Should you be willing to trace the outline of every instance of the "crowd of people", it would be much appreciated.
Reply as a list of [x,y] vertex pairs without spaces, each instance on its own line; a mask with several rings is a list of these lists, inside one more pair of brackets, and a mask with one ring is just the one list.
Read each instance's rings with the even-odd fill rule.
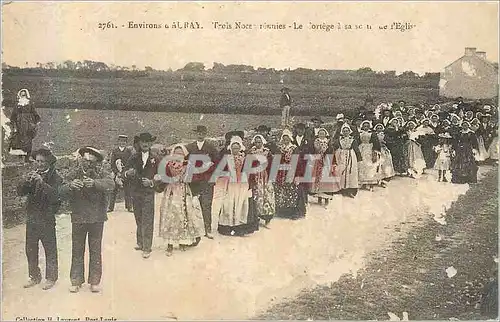
[[[327,208],[334,195],[339,194],[347,198],[355,198],[359,189],[373,190],[385,188],[396,175],[417,179],[430,169],[436,169],[437,181],[459,184],[476,183],[478,167],[481,163],[496,163],[498,158],[497,107],[487,105],[469,104],[460,99],[450,107],[432,106],[408,106],[402,101],[392,104],[381,104],[373,111],[364,110],[352,117],[337,114],[335,124],[328,129],[320,117],[314,117],[309,124],[302,123],[290,124],[289,107],[284,115],[285,121],[276,138],[271,133],[271,128],[262,124],[251,137],[245,137],[245,130],[226,132],[222,148],[207,137],[207,127],[201,124],[192,130],[196,140],[187,144],[176,144],[166,151],[160,151],[152,147],[157,138],[148,132],[134,136],[133,147],[128,147],[128,136],[119,135],[116,146],[107,157],[97,148],[85,146],[79,149],[77,165],[69,175],[61,178],[55,169],[56,158],[45,147],[32,153],[37,170],[28,174],[19,188],[19,194],[28,196],[28,212],[26,246],[30,280],[26,287],[32,287],[42,282],[38,263],[38,242],[43,242],[47,260],[45,290],[53,287],[57,279],[57,250],[54,215],[61,200],[68,199],[72,209],[72,233],[71,292],[78,292],[85,282],[84,258],[86,239],[89,246],[89,282],[92,292],[98,292],[102,271],[101,244],[104,224],[108,212],[114,212],[117,194],[123,190],[126,210],[134,213],[136,224],[136,248],[146,260],[151,255],[155,221],[155,192],[160,194],[158,234],[167,243],[166,256],[172,256],[174,247],[184,250],[198,245],[203,237],[214,239],[212,220],[216,219],[217,231],[220,235],[243,236],[254,233],[262,227],[267,228],[275,216],[295,220],[305,218],[310,198]],[[248,155],[258,155],[268,160],[268,166],[253,173],[244,166]],[[202,155],[206,158],[194,167],[205,167],[205,171],[188,176],[191,155]],[[272,160],[278,154],[281,164],[286,166],[298,160],[294,172],[280,166],[273,174]],[[210,180],[223,161],[231,160],[223,167],[226,174],[218,176],[216,181]],[[163,166],[168,176],[178,178],[176,182],[164,182],[158,172]],[[313,180],[306,182],[298,180],[311,172]],[[214,203],[214,190],[220,191],[220,202]],[[162,162],[165,153],[176,158]],[[317,156],[311,163],[307,155]],[[335,180],[323,180],[326,175]]]

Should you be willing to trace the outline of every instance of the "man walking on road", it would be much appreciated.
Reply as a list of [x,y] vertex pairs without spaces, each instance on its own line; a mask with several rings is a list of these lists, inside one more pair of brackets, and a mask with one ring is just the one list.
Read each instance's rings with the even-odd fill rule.
[[19,195],[27,197],[26,249],[30,281],[23,287],[30,288],[40,283],[42,278],[39,266],[39,241],[41,241],[45,252],[46,268],[45,272],[46,282],[42,289],[47,290],[53,287],[58,278],[58,266],[57,247],[55,223],[55,214],[58,210],[59,202],[58,190],[62,180],[55,168],[56,159],[49,149],[41,149],[34,152],[32,155],[36,163],[36,171],[28,173],[23,182],[18,188]]
[[129,160],[126,166],[125,179],[130,181],[132,190],[133,208],[137,227],[136,234],[136,250],[142,251],[143,258],[149,258],[152,250],[152,246],[154,226],[154,218],[155,204],[154,199],[155,195],[154,184],[154,177],[157,173],[158,165],[158,160],[151,155],[151,147],[156,138],[149,133],[142,133],[137,136],[137,146],[139,149]]
[[[193,175],[193,179],[190,185],[193,195],[198,195],[200,200],[205,228],[205,238],[213,239],[211,228],[212,224],[212,213],[211,215],[214,184],[209,182],[212,172],[209,170],[199,174]],[[216,160],[218,151],[214,145],[206,140],[207,130],[206,126],[199,125],[194,131],[197,135],[197,141],[187,144],[186,147],[190,155],[204,155],[208,156],[213,164]],[[202,167],[201,161],[197,161],[196,167]]]
[[84,262],[86,241],[88,235],[89,253],[89,269],[88,282],[93,293],[100,292],[99,286],[102,274],[102,240],[104,223],[107,219],[108,194],[112,192],[115,187],[113,175],[102,166],[103,156],[99,150],[91,147],[83,147],[78,150],[79,158],[77,167],[68,174],[67,181],[61,189],[61,195],[69,199],[72,211],[71,217],[72,225],[72,256],[70,276],[72,286],[69,291],[73,293],[78,292],[85,281],[85,267]]

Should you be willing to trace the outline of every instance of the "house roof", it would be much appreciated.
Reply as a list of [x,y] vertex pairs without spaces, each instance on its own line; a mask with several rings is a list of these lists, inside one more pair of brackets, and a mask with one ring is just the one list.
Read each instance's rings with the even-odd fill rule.
[[[470,57],[475,57],[486,64],[494,68],[494,69],[498,69],[498,63],[496,62],[491,62],[478,56],[472,56]],[[461,60],[465,57],[469,57],[464,55],[459,58],[446,66],[445,65],[445,69],[449,67],[457,62]]]

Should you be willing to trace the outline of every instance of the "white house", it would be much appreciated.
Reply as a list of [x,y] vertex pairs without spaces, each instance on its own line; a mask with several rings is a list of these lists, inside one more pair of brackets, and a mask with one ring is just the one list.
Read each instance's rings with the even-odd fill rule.
[[488,99],[498,96],[499,87],[498,76],[498,64],[488,61],[486,57],[486,53],[481,51],[476,51],[477,48],[467,47],[463,56],[447,66],[440,76],[439,90],[440,96],[451,98],[462,97],[466,99]]

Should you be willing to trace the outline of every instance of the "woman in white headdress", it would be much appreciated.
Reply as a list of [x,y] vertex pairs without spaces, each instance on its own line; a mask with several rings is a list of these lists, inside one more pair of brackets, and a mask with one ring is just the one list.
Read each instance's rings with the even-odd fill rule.
[[[277,173],[276,180],[274,188],[275,192],[276,210],[276,216],[279,217],[291,219],[298,219],[304,217],[306,213],[306,204],[307,196],[304,188],[295,178],[292,180],[287,180],[287,171],[279,170]],[[293,133],[286,128],[281,135],[278,151],[281,155],[281,164],[291,164],[293,155],[298,155],[299,153],[297,146],[292,143]]]
[[379,171],[380,171],[379,163],[380,155],[380,145],[377,134],[372,131],[372,126],[371,121],[365,120],[361,122],[359,130],[360,143],[359,148],[363,161],[359,163],[359,181],[360,185],[365,187],[372,191],[373,191],[373,187],[379,183],[380,177]]
[[14,132],[11,138],[10,149],[21,149],[25,154],[25,160],[29,162],[29,158],[32,148],[32,141],[37,134],[38,124],[40,122],[40,118],[33,105],[30,101],[30,95],[28,89],[22,89],[17,93],[18,101],[17,105],[13,110],[10,119]]
[[170,155],[178,157],[180,159],[168,161],[166,165],[166,172],[169,177],[178,179],[178,181],[170,183],[162,183],[158,185],[163,192],[160,207],[159,236],[165,240],[167,244],[167,257],[172,255],[174,245],[179,245],[180,249],[184,250],[189,246],[196,246],[205,232],[204,225],[200,202],[192,193],[189,184],[185,182],[187,166],[186,156],[189,154],[186,148],[179,143],[172,148]]
[[[333,162],[333,150],[330,145],[329,132],[324,128],[320,128],[318,131],[318,136],[313,143],[314,153],[318,158],[315,160],[312,172],[314,181],[312,183],[310,192],[316,196],[320,205],[324,202],[325,207],[327,206],[334,193],[339,191],[340,187]],[[328,179],[324,178],[325,161],[329,162],[330,172],[329,170],[328,177],[337,179],[332,182]]]
[[244,172],[245,154],[245,149],[242,138],[238,136],[233,136],[230,140],[228,147],[229,154],[223,155],[227,162],[225,170],[230,172],[232,175],[221,178],[223,186],[222,190],[224,195],[219,215],[218,231],[220,235],[241,236],[255,232],[258,228],[258,219],[255,213],[251,208],[250,201],[252,194],[249,184],[248,175]]
[[389,121],[388,125],[385,130],[385,138],[386,144],[391,153],[393,159],[393,163],[394,169],[396,174],[403,176],[407,175],[409,164],[408,166],[407,151],[407,145],[408,135],[398,118],[394,118]]
[[340,132],[340,136],[335,139],[332,143],[334,151],[337,175],[339,177],[341,190],[344,195],[349,197],[354,198],[359,187],[358,166],[358,162],[362,161],[362,157],[359,148],[359,143],[356,137],[352,135],[353,131],[348,123],[344,123],[341,128]]
[[378,173],[380,177],[380,186],[385,187],[387,183],[395,174],[392,157],[391,153],[386,144],[384,131],[385,131],[384,125],[381,123],[379,123],[374,126],[374,131],[376,132],[378,140],[380,144],[380,150],[379,169]]
[[476,135],[470,128],[469,122],[465,121],[461,123],[460,132],[454,132],[452,135],[453,138],[452,143],[454,155],[451,160],[450,168],[452,175],[452,183],[457,183],[461,184],[466,183],[477,183],[477,173],[478,169],[477,162],[473,156],[478,153],[478,144]]
[[251,143],[252,145],[248,152],[250,154],[255,154],[263,156],[268,160],[268,165],[266,168],[259,172],[250,176],[250,185],[253,197],[252,200],[255,205],[255,210],[259,218],[265,221],[265,226],[267,226],[275,214],[275,197],[273,184],[270,183],[268,179],[269,177],[268,172],[272,163],[272,155],[270,149],[266,147],[267,141],[262,135],[258,134],[253,137]]
[[429,118],[424,118],[421,122],[421,124],[417,126],[417,130],[420,135],[418,140],[421,145],[421,149],[423,154],[426,165],[426,169],[431,169],[434,165],[436,157],[436,154],[434,150],[434,146],[438,143],[437,135],[436,135],[434,130],[431,126],[431,122]]
[[406,144],[407,144],[407,158],[409,167],[408,174],[413,178],[418,178],[422,175],[424,170],[426,166],[420,143],[418,143],[418,140],[421,135],[421,133],[416,129],[417,125],[414,121],[408,121],[406,125],[407,125],[408,140]]

